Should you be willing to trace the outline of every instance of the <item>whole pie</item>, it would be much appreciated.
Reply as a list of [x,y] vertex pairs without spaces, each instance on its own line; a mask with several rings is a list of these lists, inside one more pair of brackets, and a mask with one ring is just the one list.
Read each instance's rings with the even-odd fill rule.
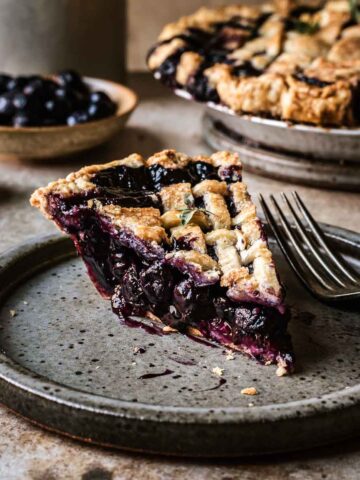
[[137,154],[105,164],[89,166],[35,191],[31,198],[31,204],[38,208],[64,232],[70,235],[87,268],[90,277],[101,294],[111,300],[113,310],[125,321],[133,317],[145,317],[163,326],[164,332],[177,331],[209,339],[227,347],[243,352],[265,364],[278,364],[277,374],[282,375],[292,371],[294,362],[290,339],[286,331],[289,317],[284,301],[284,294],[262,226],[242,178],[242,166],[237,154],[226,152],[217,152],[210,156],[191,157],[173,150],[165,150],[145,159]]
[[357,0],[332,0],[327,2],[316,0],[275,0],[273,4],[265,4],[258,6],[231,5],[212,9],[204,7],[192,15],[180,18],[177,22],[166,25],[162,31],[156,44],[148,53],[148,67],[160,81],[173,89],[179,89],[191,95],[195,100],[223,105],[237,113],[269,117],[288,121],[328,126],[358,126],[360,122],[360,23],[360,8]]

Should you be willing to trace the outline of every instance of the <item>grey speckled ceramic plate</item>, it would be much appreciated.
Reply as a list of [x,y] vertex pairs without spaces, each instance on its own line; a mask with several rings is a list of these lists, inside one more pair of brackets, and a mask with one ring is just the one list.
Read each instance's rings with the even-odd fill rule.
[[[56,236],[31,241],[0,257],[0,400],[14,411],[47,428],[91,442],[139,451],[178,455],[205,456],[230,456],[266,453],[306,448],[339,440],[357,434],[360,426],[360,321],[358,309],[351,311],[322,305],[308,295],[298,283],[271,239],[282,277],[286,284],[293,317],[291,328],[299,369],[293,376],[277,378],[274,367],[265,367],[240,355],[229,361],[223,349],[210,347],[179,334],[157,336],[142,329],[123,326],[110,309],[109,302],[101,299],[88,278],[81,260],[75,257],[73,247],[68,239]],[[345,253],[354,266],[360,264],[360,235],[327,226],[327,234],[339,250]],[[259,394],[251,397],[240,394],[244,387],[255,387]],[[222,385],[212,371],[214,367],[224,368]]]

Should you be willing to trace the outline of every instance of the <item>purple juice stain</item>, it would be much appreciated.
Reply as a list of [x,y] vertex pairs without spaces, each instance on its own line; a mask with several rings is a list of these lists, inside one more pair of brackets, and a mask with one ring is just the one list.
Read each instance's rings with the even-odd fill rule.
[[216,390],[218,389],[223,385],[227,383],[227,380],[224,378],[220,378],[219,381],[218,385],[215,386],[211,388],[203,390],[201,390],[202,392]]
[[163,376],[169,375],[175,372],[171,371],[173,370],[167,369],[163,372],[157,373],[150,373],[142,375],[139,377],[137,378],[142,379],[150,379]]
[[208,346],[212,348],[220,348],[220,345],[218,345],[202,337],[197,336],[193,335],[187,333],[186,336],[191,339],[198,343]]
[[164,335],[162,329],[159,327],[154,326],[156,325],[149,325],[141,321],[136,320],[128,318],[120,320],[124,323],[124,324],[131,328],[140,328],[144,329],[147,333],[155,335],[162,336]]
[[188,358],[175,355],[171,356],[169,356],[169,359],[174,361],[182,365],[188,366],[192,366],[197,365],[197,362],[193,360]]

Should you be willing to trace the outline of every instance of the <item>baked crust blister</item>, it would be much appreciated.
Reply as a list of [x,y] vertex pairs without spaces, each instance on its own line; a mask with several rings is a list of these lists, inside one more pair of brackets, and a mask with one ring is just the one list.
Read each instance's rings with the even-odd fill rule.
[[[115,289],[116,309],[124,311],[124,305],[119,302],[119,289],[127,287],[137,270],[171,268],[179,285],[173,290],[176,304],[177,287],[186,300],[188,282],[201,292],[212,287],[214,297],[225,291],[225,297],[235,305],[263,306],[253,314],[259,316],[263,307],[276,311],[282,318],[285,312],[283,290],[255,207],[241,178],[241,163],[237,153],[217,152],[212,155],[191,157],[173,150],[163,150],[146,159],[137,154],[102,165],[89,166],[35,191],[31,197],[31,204],[39,209],[63,231],[71,235],[88,268],[91,277],[104,296],[112,295]],[[144,276],[134,283],[130,313],[154,315],[170,327],[174,327],[174,318],[169,322],[169,314],[159,314],[155,307],[147,306],[146,311],[138,310],[137,301],[143,294],[140,287],[144,288]],[[124,267],[135,252],[143,262],[140,267],[137,259],[132,267]],[[271,350],[272,360],[282,365],[284,359]],[[108,284],[97,279],[100,271],[106,271]],[[185,299],[182,315],[188,315]],[[248,352],[252,349],[248,345],[241,350]],[[166,282],[166,288],[170,288],[173,280]],[[157,288],[156,279],[150,283]],[[107,238],[106,243],[101,238],[102,234]]]
[[[276,118],[294,122],[328,126],[358,126],[360,122],[360,110],[357,105],[360,92],[360,28],[347,0],[328,1],[304,0],[278,0],[271,4],[264,4],[258,7],[235,5],[216,8],[202,8],[196,12],[164,27],[155,46],[149,51],[148,66],[158,79],[172,88],[186,90],[196,100],[222,104],[239,114],[248,114]],[[321,64],[326,65],[326,74],[322,74]]]

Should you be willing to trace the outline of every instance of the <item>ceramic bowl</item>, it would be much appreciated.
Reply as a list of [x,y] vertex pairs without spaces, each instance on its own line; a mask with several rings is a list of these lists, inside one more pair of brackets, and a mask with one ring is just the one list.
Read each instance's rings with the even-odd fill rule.
[[48,127],[22,127],[18,128],[6,126],[0,126],[0,154],[14,156],[20,158],[45,159],[64,156],[92,148],[107,141],[121,130],[137,104],[137,95],[130,89],[120,84],[106,80],[84,77],[85,83],[89,85],[92,90],[101,90],[108,94],[111,99],[118,104],[117,112],[112,116],[102,119],[72,126],[65,125]]

